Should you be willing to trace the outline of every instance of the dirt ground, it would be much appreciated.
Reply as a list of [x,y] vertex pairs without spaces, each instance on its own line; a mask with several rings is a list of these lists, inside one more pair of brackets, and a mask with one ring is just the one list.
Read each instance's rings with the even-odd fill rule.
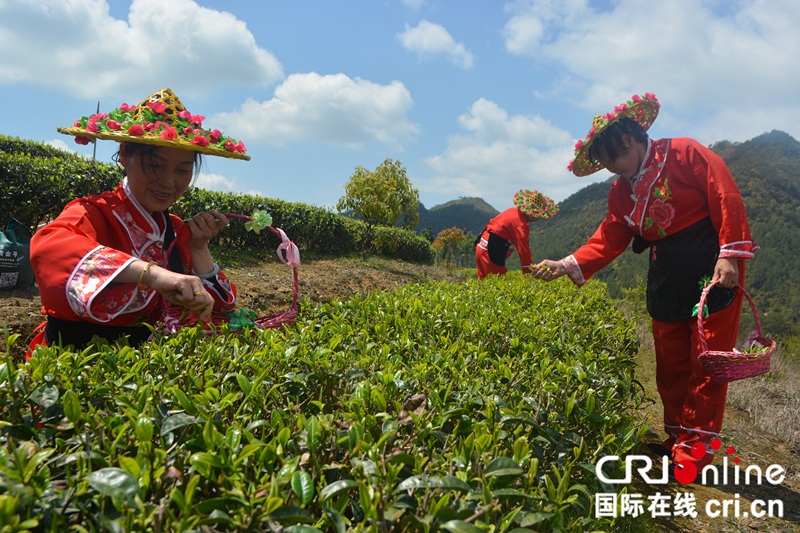
[[[739,485],[703,486],[699,484],[682,485],[673,481],[666,485],[648,485],[638,480],[628,492],[642,494],[645,499],[645,527],[653,531],[688,532],[800,532],[800,447],[791,445],[754,425],[747,413],[728,406],[726,413],[723,447],[717,454],[714,463],[722,472],[722,459],[728,446],[733,446],[735,453],[729,456],[729,479],[733,479],[734,471],[732,459],[739,456],[741,472],[750,465],[758,465],[764,473],[769,465],[780,465],[784,469],[785,480],[775,487],[764,479],[761,484],[744,484],[743,477]],[[371,258],[364,262],[358,259],[318,259],[305,255],[299,268],[299,298],[318,304],[376,290],[391,289],[405,284],[429,280],[464,281],[464,276],[444,269]],[[255,311],[259,317],[288,308],[292,293],[292,270],[273,259],[232,262],[221,266],[238,287],[240,306]],[[5,324],[11,333],[22,334],[11,351],[15,359],[21,359],[34,329],[42,320],[38,289],[0,291],[0,325]],[[655,385],[651,340],[646,333],[641,334],[643,346],[639,359],[638,376],[653,402],[637,413],[652,429],[635,453],[643,455],[650,454],[656,464],[661,464],[646,448],[646,442],[659,442],[665,437],[661,429],[661,407]],[[691,492],[696,500],[697,517],[650,518],[648,497],[657,493],[673,495],[677,492]],[[783,517],[754,517],[749,513],[751,502],[758,499],[783,502]],[[732,501],[727,516],[709,517],[705,511],[708,500]],[[738,517],[735,512],[735,502],[739,505]],[[654,473],[659,478],[660,469]]]

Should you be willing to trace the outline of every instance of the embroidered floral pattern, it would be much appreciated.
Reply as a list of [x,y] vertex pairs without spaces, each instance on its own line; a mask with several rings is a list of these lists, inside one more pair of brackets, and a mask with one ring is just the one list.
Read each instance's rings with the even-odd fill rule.
[[579,265],[573,255],[571,255],[561,260],[562,265],[564,266],[567,273],[574,283],[579,287],[586,283],[585,279]]
[[675,214],[675,210],[673,206],[665,201],[671,199],[671,192],[669,188],[669,178],[667,176],[662,187],[654,187],[652,194],[656,199],[651,203],[649,211],[650,216],[645,218],[645,224],[644,229],[647,230],[655,224],[657,228],[657,234],[663,238],[667,236],[666,230],[671,224]]
[[[83,317],[90,317],[100,321],[108,321],[119,313],[114,310],[128,306],[133,296],[134,286],[124,287],[114,291],[113,301],[106,301],[102,299],[95,302],[91,301],[118,272],[133,260],[115,250],[100,246],[89,253],[80,264],[68,281],[67,294],[69,305],[76,314]],[[140,305],[134,305],[134,309],[146,306],[146,298],[140,292],[137,296],[141,299]]]

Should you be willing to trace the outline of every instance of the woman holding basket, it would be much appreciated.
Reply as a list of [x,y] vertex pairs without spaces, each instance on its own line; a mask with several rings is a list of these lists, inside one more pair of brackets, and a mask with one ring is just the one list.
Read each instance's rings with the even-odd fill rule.
[[607,216],[586,245],[559,261],[546,260],[533,267],[533,277],[549,281],[566,274],[578,287],[623,252],[633,238],[633,251],[640,253],[649,248],[650,257],[647,290],[647,309],[651,316],[657,363],[657,384],[664,410],[664,429],[668,438],[657,448],[675,462],[692,462],[699,469],[713,461],[713,452],[707,444],[721,431],[728,384],[714,382],[698,359],[703,350],[693,313],[706,283],[715,282],[707,298],[707,317],[703,322],[709,350],[733,350],[737,337],[743,295],[733,288],[744,285],[746,261],[758,248],[751,237],[742,197],[723,159],[691,138],[651,140],[646,133],[658,115],[660,105],[654,94],[646,94],[644,98],[636,96],[606,115],[596,117],[586,140],[577,142],[574,159],[567,168],[580,177],[605,168],[619,176],[610,189]]
[[40,326],[41,332],[31,341],[29,355],[36,345],[59,343],[83,348],[96,335],[113,341],[124,335],[134,347],[150,337],[150,330],[143,324],[154,324],[161,318],[162,299],[196,313],[199,320],[207,319],[213,311],[231,311],[235,308],[236,290],[212,259],[207,243],[229,222],[224,215],[214,210],[197,214],[185,222],[169,212],[170,206],[180,198],[200,168],[201,153],[248,160],[243,145],[214,130],[202,129],[203,117],[190,114],[170,89],[161,89],[136,106],[124,104],[110,113],[84,117],[69,128],[59,128],[59,132],[74,136],[80,145],[104,138],[121,142],[116,159],[125,170],[123,182],[114,190],[70,202],[56,219],[34,235],[31,244],[31,260],[39,286],[46,322]]

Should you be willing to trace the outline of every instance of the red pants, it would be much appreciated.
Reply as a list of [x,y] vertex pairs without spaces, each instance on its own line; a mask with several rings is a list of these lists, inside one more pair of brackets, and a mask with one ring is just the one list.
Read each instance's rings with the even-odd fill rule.
[[[677,461],[690,461],[701,467],[711,463],[713,455],[709,453],[699,460],[691,455],[691,447],[696,443],[703,442],[710,453],[709,440],[718,435],[722,427],[727,393],[727,383],[715,383],[697,358],[704,351],[698,335],[697,318],[693,318],[676,322],[651,321],[655,345],[657,369],[656,381],[664,410],[664,427],[669,437],[664,445],[672,449],[672,460]],[[742,292],[738,290],[734,300],[730,305],[702,320],[709,351],[731,351],[736,344],[743,297]],[[744,286],[745,269],[744,260],[739,260],[739,285]]]
[[480,247],[480,245],[476,245],[476,258],[477,276],[479,280],[490,274],[494,274],[503,275],[507,273],[507,268],[504,266],[499,266],[491,262],[488,253],[488,251]]

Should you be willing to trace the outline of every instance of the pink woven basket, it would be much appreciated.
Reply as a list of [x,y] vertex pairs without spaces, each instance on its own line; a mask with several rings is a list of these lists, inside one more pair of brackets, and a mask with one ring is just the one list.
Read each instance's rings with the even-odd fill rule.
[[759,318],[754,303],[747,292],[740,285],[736,286],[747,299],[752,309],[757,329],[756,341],[767,349],[763,352],[750,354],[735,351],[709,351],[703,325],[703,310],[708,292],[716,282],[713,282],[703,290],[698,308],[698,332],[703,348],[703,352],[698,359],[715,382],[722,383],[759,376],[768,373],[770,369],[771,357],[776,349],[776,344],[773,340],[763,337]]
[[[299,284],[298,277],[299,252],[294,244],[290,241],[280,228],[265,227],[283,241],[277,251],[278,256],[283,263],[292,268],[293,272],[293,291],[291,307],[285,311],[258,318],[253,318],[251,322],[253,326],[262,329],[276,328],[283,325],[291,325],[299,313],[297,305]],[[197,325],[197,317],[193,313],[182,319],[184,308],[180,306],[172,304],[162,296],[162,331],[169,334],[174,333],[180,329]],[[202,326],[209,336],[217,331],[215,327],[230,322],[230,314],[225,314],[214,312]],[[225,217],[252,221],[249,216],[230,213],[225,213]],[[167,258],[179,239],[175,239],[166,252]],[[186,225],[182,229],[189,229]],[[284,255],[280,254],[283,249]]]

